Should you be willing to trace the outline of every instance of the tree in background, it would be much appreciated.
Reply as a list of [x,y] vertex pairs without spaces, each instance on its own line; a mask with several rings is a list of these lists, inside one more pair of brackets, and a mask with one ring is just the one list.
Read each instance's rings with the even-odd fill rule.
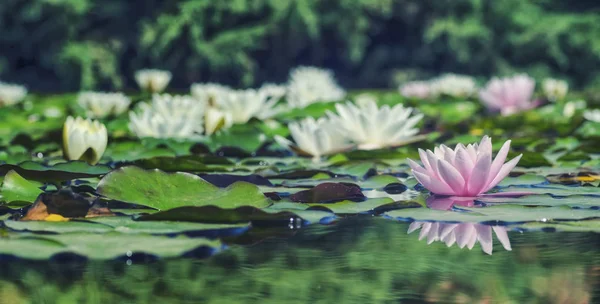
[[600,65],[600,5],[591,2],[570,4],[557,0],[519,1],[466,0],[450,1],[426,0],[229,0],[225,1],[193,0],[166,1],[156,0],[3,0],[0,8],[0,80],[24,83],[36,91],[135,88],[132,76],[135,70],[147,67],[163,68],[173,72],[174,88],[187,89],[192,82],[215,81],[243,87],[254,86],[264,81],[284,82],[290,68],[301,64],[321,66],[333,69],[346,87],[389,87],[395,75],[405,79],[427,77],[444,72],[456,72],[484,77],[524,71],[538,77],[550,75],[568,79],[575,85],[583,86],[600,83],[600,72],[589,67]]

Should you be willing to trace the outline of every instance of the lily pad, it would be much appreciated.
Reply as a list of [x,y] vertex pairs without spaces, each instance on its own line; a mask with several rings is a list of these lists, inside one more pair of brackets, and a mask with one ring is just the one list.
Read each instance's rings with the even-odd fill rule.
[[73,161],[55,164],[56,165],[48,166],[42,164],[30,161],[26,161],[17,165],[6,164],[0,165],[0,175],[3,175],[13,170],[23,177],[28,180],[44,181],[65,181],[80,178],[95,177],[103,175],[110,172],[111,168],[107,166],[99,165],[92,166],[85,162],[81,161]]
[[473,208],[461,207],[459,211],[443,211],[424,208],[415,208],[396,210],[384,213],[388,217],[398,219],[425,221],[460,222],[495,222],[516,223],[555,220],[577,220],[600,217],[600,210],[580,209],[574,209],[567,207],[531,207],[516,205],[504,205],[479,208]]
[[8,237],[0,238],[0,255],[11,255],[23,258],[34,259],[47,259],[59,253],[72,253],[92,259],[99,259],[103,260],[129,256],[140,253],[153,255],[164,258],[177,257],[194,250],[201,248],[207,248],[211,254],[222,249],[221,241],[202,238],[191,238],[183,236],[177,237],[171,237],[136,234],[108,233],[104,234],[73,233],[53,235],[35,236],[24,234],[9,234]]
[[37,198],[39,194],[43,192],[40,188],[42,185],[41,183],[33,182],[27,180],[22,177],[15,171],[11,170],[6,175],[0,187],[0,200],[10,204],[20,203],[27,204],[32,203]]
[[234,208],[242,206],[252,206],[260,208],[268,206],[269,202],[256,185],[243,182],[237,182],[224,189],[219,188],[193,174],[179,172],[173,173],[168,173],[158,170],[145,170],[132,166],[128,166],[113,171],[105,176],[98,184],[97,191],[101,195],[115,200],[142,205],[162,210],[184,206],[201,206],[212,205],[224,208]]

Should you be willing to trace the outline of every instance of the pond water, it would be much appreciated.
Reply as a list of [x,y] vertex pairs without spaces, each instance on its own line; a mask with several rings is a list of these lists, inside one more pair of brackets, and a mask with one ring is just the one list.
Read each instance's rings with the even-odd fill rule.
[[479,242],[471,250],[437,241],[419,240],[419,231],[408,233],[409,223],[358,215],[327,225],[312,225],[307,228],[270,231],[257,229],[253,232],[228,239],[229,249],[207,258],[187,258],[161,259],[140,255],[108,261],[93,261],[70,255],[59,255],[48,261],[35,261],[4,257],[0,258],[0,298],[2,303],[299,303],[421,303],[425,302],[476,303],[600,303],[600,235],[596,233],[529,231],[509,229],[510,251],[494,236],[492,255],[484,253]]

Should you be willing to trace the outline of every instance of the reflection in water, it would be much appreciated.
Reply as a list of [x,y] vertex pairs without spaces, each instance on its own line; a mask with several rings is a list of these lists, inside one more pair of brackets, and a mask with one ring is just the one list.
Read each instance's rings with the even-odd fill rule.
[[431,195],[426,200],[426,204],[429,208],[439,210],[450,210],[454,206],[473,207],[475,203],[474,202],[474,198],[470,197],[443,196]]
[[443,241],[449,248],[455,244],[460,248],[466,247],[470,250],[474,247],[475,243],[479,242],[484,252],[491,255],[493,250],[492,229],[503,246],[508,251],[512,250],[508,236],[506,227],[500,226],[492,226],[474,223],[454,223],[424,222],[416,221],[410,224],[408,231],[409,234],[420,228],[419,240],[426,238],[429,245],[435,241]]
[[346,303],[353,304],[382,303],[599,303],[600,265],[599,252],[600,234],[580,233],[508,232],[513,248],[512,252],[500,251],[491,256],[416,241],[414,235],[405,234],[409,224],[378,218],[352,217],[332,225],[313,225],[298,231],[294,236],[271,238],[248,246],[236,245],[208,259],[167,259],[129,264],[125,260],[105,261],[59,258],[49,261],[30,261],[0,257],[0,303],[226,303],[230,304],[267,303],[305,304]]
[[[481,244],[482,250],[486,253],[491,255],[493,250],[492,229],[503,246],[508,251],[512,250],[508,236],[506,227],[485,225],[476,223],[447,223],[420,221],[416,221],[410,224],[408,231],[409,234],[421,228],[419,240],[427,238],[427,244],[431,244],[435,241],[442,241],[449,247],[456,244],[460,249],[467,247],[470,251],[478,241]],[[439,210],[451,210],[454,206],[471,207],[475,206],[474,199],[469,197],[441,196],[432,195],[427,198],[426,203],[429,208]]]

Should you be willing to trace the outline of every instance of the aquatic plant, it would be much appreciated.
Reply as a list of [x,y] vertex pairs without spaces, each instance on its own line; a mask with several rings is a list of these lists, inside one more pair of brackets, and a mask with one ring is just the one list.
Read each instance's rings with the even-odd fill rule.
[[477,91],[477,86],[474,80],[471,76],[462,75],[449,73],[450,74],[445,74],[436,78],[432,79],[428,82],[431,95],[438,96],[445,95],[459,98],[463,98],[473,96]]
[[409,234],[421,228],[419,236],[419,241],[427,237],[427,243],[430,244],[436,241],[440,241],[445,243],[449,248],[455,244],[460,248],[467,247],[470,251],[478,241],[481,245],[481,247],[484,252],[491,255],[493,250],[492,229],[496,236],[506,250],[510,251],[512,250],[506,227],[500,226],[493,226],[474,223],[453,223],[425,222],[415,221],[410,224],[407,234]]
[[9,106],[14,105],[20,102],[25,98],[27,94],[27,90],[25,86],[14,84],[0,82],[0,107],[5,106]]
[[563,116],[567,117],[568,118],[572,117],[575,113],[576,111],[581,110],[586,108],[586,102],[583,100],[576,100],[574,101],[570,101],[565,103],[563,107]]
[[213,134],[221,129],[226,129],[230,127],[233,123],[233,119],[231,113],[222,111],[214,107],[209,107],[205,109],[204,118],[204,134],[208,136]]
[[403,145],[411,141],[414,135],[418,134],[419,129],[414,126],[423,118],[423,114],[413,114],[415,109],[398,104],[392,107],[385,105],[379,108],[373,99],[364,99],[358,106],[350,102],[343,104],[336,104],[336,113],[327,110],[327,114],[333,124],[339,127],[342,134],[358,145],[358,149],[370,150]]
[[490,137],[484,136],[479,144],[470,144],[466,146],[458,143],[454,150],[444,145],[435,147],[434,151],[418,149],[424,168],[409,158],[409,164],[415,177],[422,185],[433,193],[443,195],[450,195],[468,197],[475,197],[490,190],[509,174],[521,158],[522,154],[505,163],[510,146],[511,140],[506,141],[492,162],[492,145]]
[[93,165],[97,163],[103,155],[107,145],[108,139],[107,129],[103,124],[98,121],[89,119],[84,119],[80,117],[75,118],[68,116],[64,124],[63,131],[63,155],[68,160],[83,160]]
[[190,138],[198,136],[204,130],[202,125],[204,118],[205,104],[190,96],[175,96],[167,94],[155,94],[152,99],[151,103],[140,103],[138,111],[129,111],[129,128],[137,137],[172,138]]
[[425,99],[431,96],[431,89],[429,83],[425,81],[412,81],[404,84],[399,87],[400,94],[405,97],[410,98],[414,98]]
[[313,161],[318,161],[322,156],[332,154],[346,150],[352,147],[348,140],[339,132],[338,127],[329,120],[323,117],[316,120],[311,116],[302,120],[290,123],[288,127],[294,142],[292,142],[280,136],[275,136],[275,140],[281,145],[301,155],[308,156],[313,156]]
[[594,109],[592,110],[588,110],[583,113],[584,118],[590,121],[600,123],[600,109]]
[[535,87],[535,80],[525,74],[520,74],[512,77],[500,78],[494,77],[487,83],[485,88],[479,91],[479,96],[481,101],[486,107],[492,111],[500,111],[501,115],[506,116],[522,111],[531,109],[537,107],[540,102],[531,100]]
[[144,69],[136,71],[135,75],[135,79],[141,89],[154,93],[158,93],[163,91],[167,86],[171,80],[172,76],[171,72],[163,70],[153,69]]
[[95,92],[89,91],[84,92],[80,92],[77,99],[77,102],[86,112],[87,117],[94,118],[104,118],[110,115],[119,115],[125,112],[128,108],[131,102],[130,98],[122,93]]
[[285,96],[287,89],[288,88],[284,85],[277,84],[271,83],[265,83],[261,85],[261,86],[258,90],[278,100]]
[[280,109],[276,108],[275,105],[279,100],[278,98],[267,94],[267,91],[251,89],[245,90],[234,90],[225,95],[220,98],[216,99],[215,106],[224,112],[229,113],[233,119],[233,123],[242,124],[247,122],[254,117],[261,119],[265,119],[270,118],[279,113]]
[[338,85],[335,80],[331,71],[315,67],[305,66],[301,66],[294,69],[290,72],[288,83],[288,89],[286,97],[289,106],[296,108],[303,108],[315,102],[326,102],[335,101],[343,99],[346,94],[345,90]]
[[227,86],[221,84],[215,83],[193,83],[190,89],[191,95],[210,106],[215,106],[229,95],[234,90]]
[[563,99],[567,95],[568,89],[568,83],[563,80],[554,79],[550,78],[547,78],[542,81],[542,87],[543,93],[546,98],[551,101],[555,101]]

